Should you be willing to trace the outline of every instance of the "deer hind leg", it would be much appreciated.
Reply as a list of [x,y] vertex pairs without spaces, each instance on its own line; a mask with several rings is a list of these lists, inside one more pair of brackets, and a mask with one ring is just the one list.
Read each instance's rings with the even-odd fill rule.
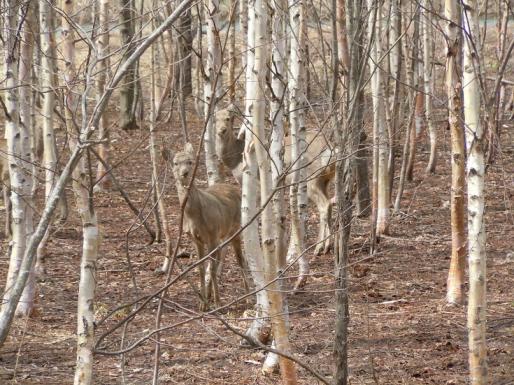
[[243,277],[243,281],[245,292],[248,293],[249,291],[249,285],[248,280],[249,270],[247,262],[242,252],[241,240],[238,236],[233,239],[231,243],[237,260],[237,262],[242,271]]
[[308,184],[308,189],[309,199],[316,205],[319,215],[319,228],[317,244],[315,250],[315,255],[327,254],[330,248],[330,227],[331,205],[327,190],[329,181],[322,177],[317,177]]

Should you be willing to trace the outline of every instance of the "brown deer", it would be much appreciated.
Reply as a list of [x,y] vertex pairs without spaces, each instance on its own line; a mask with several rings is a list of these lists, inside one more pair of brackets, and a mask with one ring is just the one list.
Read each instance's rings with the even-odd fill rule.
[[[191,234],[199,260],[216,249],[220,243],[237,232],[240,226],[241,195],[237,186],[222,183],[218,183],[203,189],[197,188],[193,181],[188,192],[187,188],[190,183],[195,158],[192,145],[187,143],[184,150],[176,154],[173,159],[173,172],[175,177],[179,200],[181,204],[187,199],[184,209],[184,229]],[[222,255],[222,251],[216,251],[211,257],[207,276],[204,262],[199,265],[202,303],[201,310],[207,310],[212,292],[215,305],[219,304],[219,294],[217,280],[217,275]],[[239,265],[243,271],[244,288],[248,291],[248,284],[246,278],[247,270],[241,247],[241,241],[239,236],[235,236],[231,242]]]
[[[314,252],[318,255],[325,254],[329,251],[330,245],[331,199],[328,191],[329,183],[335,179],[334,152],[323,134],[309,131],[306,134],[307,148],[305,158],[306,169],[305,174],[307,181],[307,196],[316,205],[319,215],[320,221],[317,245]],[[244,139],[238,139],[233,127],[235,112],[233,108],[229,107],[216,112],[216,123],[218,156],[222,161],[232,172],[235,178],[241,183],[243,167],[242,156],[244,148]],[[291,144],[291,137],[287,136],[284,144],[285,152],[284,159],[286,167],[291,163],[289,148]]]

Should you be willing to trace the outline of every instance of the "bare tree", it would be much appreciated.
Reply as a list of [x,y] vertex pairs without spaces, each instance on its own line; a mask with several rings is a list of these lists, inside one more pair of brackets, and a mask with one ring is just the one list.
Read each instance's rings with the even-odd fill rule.
[[[136,63],[129,70],[125,76],[124,80],[120,87],[120,127],[125,130],[131,130],[137,128],[134,105],[135,101],[136,80]],[[134,0],[120,0],[120,29],[121,43],[124,49],[124,53],[122,59],[122,63],[126,61],[129,56],[133,53],[134,47],[136,12],[135,4]]]
[[461,116],[462,103],[461,101],[462,85],[458,68],[459,57],[461,52],[460,16],[459,12],[460,8],[456,2],[449,0],[445,2],[445,16],[448,21],[446,25],[447,56],[446,71],[446,89],[448,97],[449,123],[451,135],[451,163],[452,171],[451,194],[451,223],[452,245],[451,260],[447,283],[447,291],[446,298],[449,303],[459,304],[463,302],[464,269],[465,265],[466,243],[464,208],[465,191],[464,187],[465,177],[465,158],[464,135]]
[[481,97],[479,79],[480,71],[481,43],[479,34],[478,15],[478,1],[463,1],[462,26],[464,36],[463,43],[463,84],[465,84],[463,97],[466,145],[468,153],[466,172],[467,177],[468,243],[469,284],[468,303],[468,333],[470,380],[472,385],[484,385],[488,383],[487,349],[486,344],[486,250],[486,236],[484,218],[484,197],[485,193],[484,184],[485,171],[484,148],[484,131],[480,117]]

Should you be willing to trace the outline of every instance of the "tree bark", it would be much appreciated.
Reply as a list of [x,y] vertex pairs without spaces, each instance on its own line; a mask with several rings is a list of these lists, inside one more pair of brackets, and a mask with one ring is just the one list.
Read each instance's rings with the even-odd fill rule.
[[205,104],[204,109],[207,128],[204,135],[204,144],[206,159],[206,165],[208,181],[210,185],[221,181],[219,162],[216,152],[216,131],[214,115],[218,110],[218,99],[221,95],[223,80],[222,74],[221,43],[219,33],[219,0],[208,0],[206,9],[207,19],[207,57],[205,70],[207,78],[204,84],[204,90]]
[[[266,83],[266,76],[268,57],[267,45],[269,44],[270,36],[267,26],[268,7],[265,0],[249,0],[249,12],[254,12],[255,55],[252,76],[255,85],[252,89],[252,114],[250,119],[252,127],[253,137],[260,178],[260,195],[262,203],[267,202],[272,192],[272,181],[271,166],[267,150],[262,144],[266,142],[264,127],[265,121],[265,98],[264,91]],[[278,279],[280,274],[279,263],[276,252],[276,244],[274,234],[279,219],[274,213],[271,205],[267,204],[262,211],[261,221],[262,231],[262,248],[264,260],[264,272],[266,280],[269,284],[266,289],[269,302],[269,310],[272,323],[272,329],[276,347],[282,352],[291,353],[291,348],[289,342],[289,326],[284,315],[286,307]],[[293,385],[297,384],[296,370],[293,362],[281,355],[279,359],[282,381],[285,385]]]
[[428,0],[423,0],[421,12],[423,16],[423,68],[425,100],[425,117],[427,124],[430,142],[430,155],[426,170],[427,173],[435,173],[437,158],[437,133],[433,122],[432,111],[432,98],[434,93],[433,80],[433,40],[432,15],[431,2]]
[[479,60],[481,56],[478,17],[478,0],[464,0],[463,5],[462,26],[464,34],[463,49],[463,70],[464,98],[464,113],[466,145],[468,153],[466,173],[467,177],[468,233],[469,238],[468,245],[469,284],[468,303],[468,319],[467,323],[468,331],[470,378],[471,385],[486,385],[488,381],[488,374],[486,336],[486,240],[484,217],[485,204],[484,199],[485,194],[484,187],[485,166],[483,145],[484,137],[484,132],[480,119],[481,96],[479,80],[480,66]]
[[451,259],[447,282],[447,290],[446,299],[449,304],[463,304],[463,292],[466,249],[466,240],[464,212],[465,186],[465,163],[466,159],[464,143],[464,133],[462,125],[462,103],[461,99],[462,87],[458,65],[461,46],[460,21],[459,12],[460,8],[454,0],[446,0],[445,5],[445,17],[449,20],[446,25],[447,45],[446,82],[446,89],[448,97],[448,120],[451,136],[451,164],[452,170],[451,193],[451,230],[452,242]]
[[[124,130],[131,130],[137,128],[134,105],[135,101],[136,83],[136,63],[129,68],[126,74],[123,82],[120,86],[120,128]],[[129,56],[133,53],[134,49],[135,20],[136,14],[134,0],[121,0],[120,5],[121,9],[120,14],[120,30],[121,44],[124,49],[122,63],[126,61]]]
[[[104,91],[109,63],[109,12],[109,0],[97,0],[99,3],[98,15],[99,13],[99,30],[96,41],[96,46],[98,54],[98,72],[96,76],[96,100],[98,102]],[[106,114],[102,114],[99,124],[98,131],[98,135],[100,142],[98,154],[104,162],[98,162],[96,178],[97,178],[97,186],[102,190],[109,190],[112,186],[112,181],[106,166],[109,164],[109,137],[108,122]]]

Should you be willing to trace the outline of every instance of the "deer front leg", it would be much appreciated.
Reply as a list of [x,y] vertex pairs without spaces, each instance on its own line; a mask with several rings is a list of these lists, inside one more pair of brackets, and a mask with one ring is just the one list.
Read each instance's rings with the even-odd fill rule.
[[[208,299],[211,299],[211,293],[215,306],[218,306],[220,302],[219,296],[219,292],[217,278],[218,267],[220,263],[221,252],[219,250],[212,253],[209,263],[208,272],[207,276],[210,281],[206,284],[208,292]],[[209,249],[211,250],[215,250],[217,246],[216,243],[212,243]]]
[[[200,285],[200,300],[201,302],[199,307],[200,311],[206,311],[208,308],[208,299],[205,284],[206,279],[205,270],[205,262],[201,262],[198,267],[199,267]],[[204,256],[204,247],[201,241],[195,240],[195,246],[198,258],[200,261]]]

